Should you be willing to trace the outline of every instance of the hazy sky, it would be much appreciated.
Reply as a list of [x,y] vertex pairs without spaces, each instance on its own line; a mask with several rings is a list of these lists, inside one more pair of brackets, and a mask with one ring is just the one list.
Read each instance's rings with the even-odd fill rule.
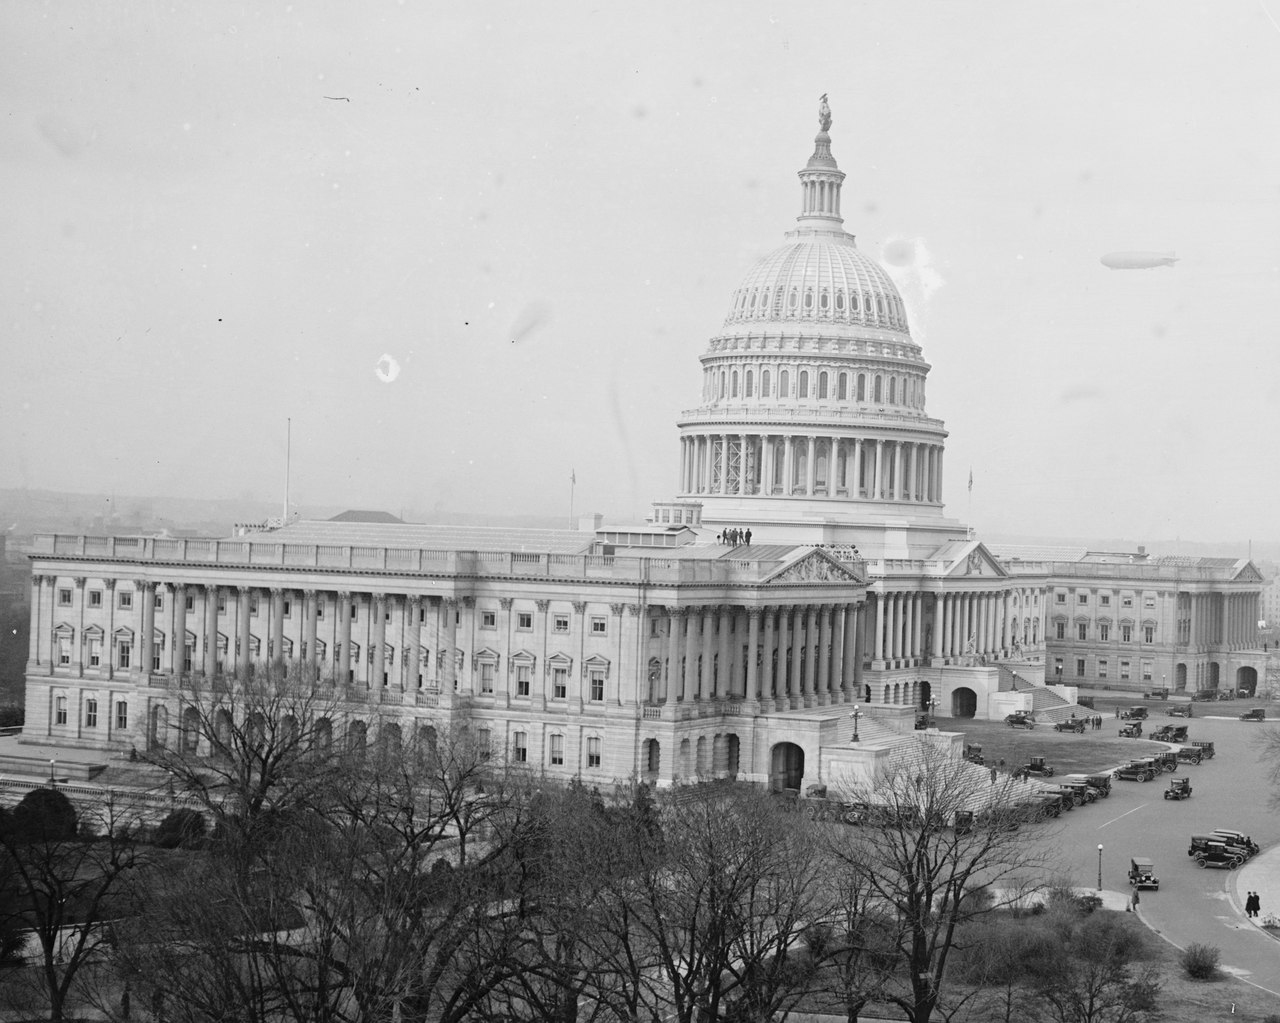
[[[1168,539],[1280,539],[1280,0],[1184,2],[570,3],[33,3],[0,4],[0,377],[0,484],[130,494],[275,497],[282,489],[286,417],[293,417],[293,496],[305,503],[400,509],[568,514],[570,470],[577,470],[576,510],[636,519],[677,485],[677,413],[698,403],[701,355],[751,261],[779,245],[800,209],[797,173],[812,151],[818,95],[829,92],[846,227],[874,257],[894,240],[914,240],[925,264],[895,271],[931,369],[928,412],[947,422],[947,511],[984,531]],[[1176,267],[1112,272],[1098,257],[1127,249],[1177,252]]]

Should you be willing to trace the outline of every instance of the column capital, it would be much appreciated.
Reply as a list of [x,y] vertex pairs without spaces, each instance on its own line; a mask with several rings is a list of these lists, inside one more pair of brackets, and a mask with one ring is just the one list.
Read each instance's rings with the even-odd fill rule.
[[450,596],[446,597],[442,597],[441,600],[442,607],[447,610],[456,612],[459,602],[458,598]]
[[575,613],[579,615],[584,615],[588,604],[586,601],[573,601],[572,605]]
[[691,609],[683,606],[666,605],[666,610],[668,617],[675,619],[686,618]]
[[283,587],[270,587],[270,594],[273,599],[278,598],[283,596],[284,591]]
[[748,607],[746,610],[749,620],[760,621],[763,616],[764,609],[759,607]]
[[351,591],[338,591],[337,594],[338,599],[342,601],[350,601],[351,595]]
[[[417,610],[421,608],[423,597],[418,594],[408,595],[408,602],[411,610]],[[314,591],[309,592],[314,593]]]
[[[103,580],[105,588],[110,592],[114,590],[117,580],[114,578],[106,578]],[[45,578],[51,583],[55,581],[55,577],[50,576]],[[216,591],[218,587],[214,586],[213,589]]]
[[542,613],[546,613],[549,609],[550,604],[550,600],[546,599],[535,600],[535,605],[537,610]]
[[185,589],[185,583],[181,582],[170,582],[168,585],[171,592],[174,596]]
[[82,576],[78,576],[73,579],[76,588],[81,589],[83,588],[86,582],[86,577]]
[[625,610],[626,606],[624,603],[611,603],[609,605],[611,613],[615,616],[621,617]]
[[132,580],[135,589],[142,590],[148,585],[148,581],[141,578],[136,578]]
[[504,611],[508,612],[513,608],[514,599],[509,597],[501,597],[499,600],[500,608]]
[[461,601],[464,607],[468,609],[474,609],[476,600],[474,596],[467,595],[462,597]]
[[304,599],[313,600],[317,597],[318,593],[317,589],[307,589],[303,591]]
[[642,605],[631,603],[626,605],[627,613],[632,617],[639,617],[642,613],[644,609]]

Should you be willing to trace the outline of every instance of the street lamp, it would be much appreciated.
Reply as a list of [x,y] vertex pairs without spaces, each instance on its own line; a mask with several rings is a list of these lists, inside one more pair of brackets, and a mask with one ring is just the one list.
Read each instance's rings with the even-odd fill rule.
[[1097,847],[1098,853],[1098,876],[1097,889],[1100,893],[1102,890],[1102,864],[1103,844],[1099,843]]
[[51,786],[56,786],[56,758],[51,758],[49,762],[50,764],[50,782]]
[[861,712],[859,707],[856,703],[850,715],[853,721],[854,730],[851,742],[859,742],[858,727],[858,721]]

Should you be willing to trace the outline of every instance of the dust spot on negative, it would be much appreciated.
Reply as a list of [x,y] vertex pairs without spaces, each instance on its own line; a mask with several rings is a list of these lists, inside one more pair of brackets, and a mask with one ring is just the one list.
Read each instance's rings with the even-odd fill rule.
[[398,377],[400,370],[400,364],[389,354],[384,354],[375,365],[375,375],[383,382],[388,383],[392,382]]
[[887,243],[883,251],[883,260],[893,266],[905,267],[914,265],[916,261],[916,247],[915,242],[909,239],[896,239]]

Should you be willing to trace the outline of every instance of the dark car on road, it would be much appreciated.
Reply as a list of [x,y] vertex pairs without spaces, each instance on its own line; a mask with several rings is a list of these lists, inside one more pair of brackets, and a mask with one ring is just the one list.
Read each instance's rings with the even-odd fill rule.
[[1199,861],[1200,857],[1208,853],[1220,853],[1226,858],[1233,861],[1230,866],[1235,867],[1249,859],[1249,852],[1247,848],[1212,834],[1192,834],[1187,854],[1195,858]]
[[1225,869],[1233,869],[1241,865],[1243,859],[1240,855],[1221,842],[1205,841],[1194,853],[1195,861],[1199,867],[1205,868],[1210,866]]
[[1148,718],[1148,709],[1143,706],[1133,706],[1122,712],[1120,716],[1122,720],[1144,720]]
[[1148,782],[1156,776],[1157,770],[1153,765],[1146,761],[1133,761],[1118,768],[1114,773],[1114,777],[1119,780],[1136,780],[1144,782]]
[[1099,798],[1107,798],[1111,793],[1112,776],[1108,773],[1094,773],[1092,774],[1072,774],[1065,777],[1064,782],[1074,783],[1079,782],[1084,782],[1094,789]]
[[1239,715],[1240,720],[1245,721],[1261,721],[1265,720],[1265,708],[1253,708]]

